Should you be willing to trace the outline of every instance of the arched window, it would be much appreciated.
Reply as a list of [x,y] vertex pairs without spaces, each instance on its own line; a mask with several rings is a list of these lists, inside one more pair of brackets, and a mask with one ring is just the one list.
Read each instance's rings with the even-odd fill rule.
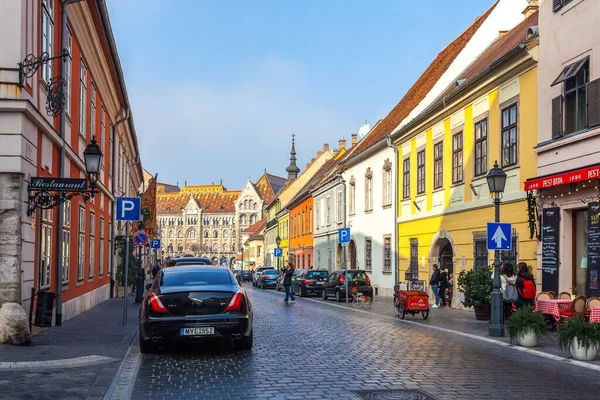
[[178,251],[181,252],[183,251],[183,246],[184,245],[180,244],[178,246]]
[[236,236],[236,231],[234,230],[232,230],[232,237],[235,238]]
[[218,244],[215,243],[213,246],[213,252],[217,252],[219,251],[218,248]]
[[218,236],[218,231],[215,230],[213,233],[213,238],[218,238],[219,234]]
[[174,238],[174,232],[172,229],[170,232],[169,230],[168,236],[170,239]]
[[180,229],[177,233],[177,237],[179,238],[183,238],[183,233]]
[[246,215],[242,215],[240,219],[240,225],[244,226],[247,225],[247,217]]
[[258,203],[256,202],[254,202],[254,208],[253,206],[254,211],[258,211]]
[[228,238],[229,234],[228,236],[228,231],[226,230],[224,230],[223,234],[223,238],[226,238],[224,239]]
[[228,251],[228,244],[226,243],[224,244],[223,245],[223,251],[226,252]]
[[187,238],[190,239],[196,239],[196,231],[192,229],[187,232]]
[[209,252],[210,251],[210,247],[208,243],[207,242],[204,246],[204,248],[205,252]]
[[250,219],[250,223],[251,225],[256,223],[257,221],[257,215],[251,215]]
[[244,202],[244,208],[247,210],[251,209],[249,207],[249,202],[250,201],[246,200]]
[[206,229],[204,232],[204,238],[209,238],[209,233]]
[[232,252],[235,252],[236,248],[236,245],[234,244],[232,244]]

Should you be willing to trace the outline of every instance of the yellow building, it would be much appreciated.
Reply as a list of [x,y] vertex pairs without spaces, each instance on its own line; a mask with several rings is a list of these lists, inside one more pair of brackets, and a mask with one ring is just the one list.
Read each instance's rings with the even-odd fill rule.
[[[428,282],[434,263],[445,266],[451,274],[478,266],[491,265],[494,253],[488,254],[486,240],[486,222],[494,222],[494,211],[485,176],[497,160],[508,176],[500,211],[500,221],[513,224],[513,250],[502,253],[503,261],[515,263],[523,261],[532,266],[535,276],[537,240],[530,238],[526,193],[523,188],[524,181],[536,172],[536,157],[533,151],[537,136],[537,64],[535,60],[538,50],[537,13],[533,13],[513,29],[499,38],[483,52],[437,100],[422,113],[394,133],[393,140],[398,149],[398,216],[399,277],[401,281],[416,278]],[[452,306],[459,307],[461,299],[455,284]]]

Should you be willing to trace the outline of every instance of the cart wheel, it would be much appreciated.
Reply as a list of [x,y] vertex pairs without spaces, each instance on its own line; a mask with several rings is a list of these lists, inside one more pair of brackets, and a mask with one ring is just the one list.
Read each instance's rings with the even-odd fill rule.
[[404,305],[402,301],[398,301],[396,307],[396,314],[400,319],[404,319],[405,317],[405,310]]
[[394,298],[394,312],[396,316],[399,316],[397,302],[398,304],[398,302],[397,298]]
[[425,321],[427,319],[429,314],[429,310],[424,310],[426,311],[422,311],[422,316]]

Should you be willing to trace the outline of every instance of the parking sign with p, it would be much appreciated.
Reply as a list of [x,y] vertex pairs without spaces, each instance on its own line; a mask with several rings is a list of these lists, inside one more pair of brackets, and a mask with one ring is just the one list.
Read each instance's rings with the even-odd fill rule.
[[134,197],[118,197],[116,200],[116,220],[121,221],[141,221],[141,199]]
[[350,235],[350,228],[340,228],[338,231],[338,241],[343,245],[349,243],[350,241],[351,236]]

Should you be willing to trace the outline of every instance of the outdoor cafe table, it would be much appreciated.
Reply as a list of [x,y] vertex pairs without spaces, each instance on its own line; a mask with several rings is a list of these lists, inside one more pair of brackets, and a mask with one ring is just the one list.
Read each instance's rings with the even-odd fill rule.
[[590,314],[590,322],[599,323],[600,323],[600,307],[592,307]]
[[572,305],[572,300],[564,299],[547,299],[543,300],[537,300],[535,309],[540,312],[544,314],[549,314],[553,316],[556,321],[560,321],[560,317],[561,313],[570,312]]

